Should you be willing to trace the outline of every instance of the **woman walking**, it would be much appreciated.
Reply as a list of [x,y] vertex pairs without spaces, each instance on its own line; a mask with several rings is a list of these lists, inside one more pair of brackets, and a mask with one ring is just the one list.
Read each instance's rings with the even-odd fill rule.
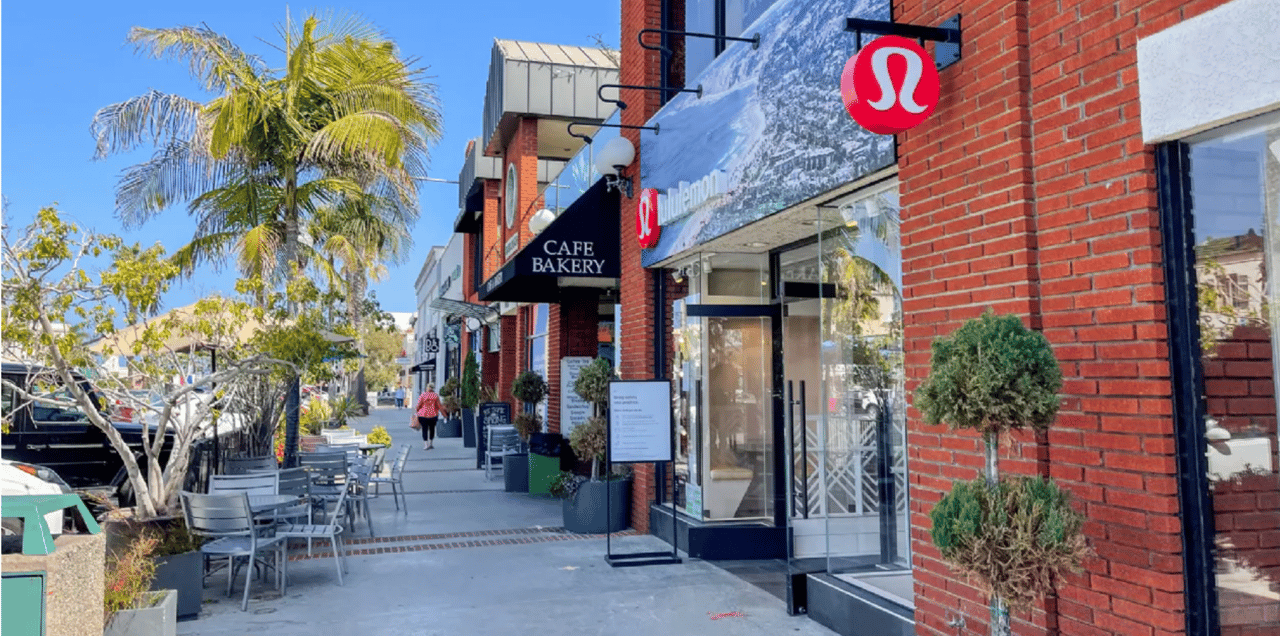
[[428,384],[425,390],[418,399],[416,411],[417,419],[421,429],[424,442],[424,450],[433,449],[433,441],[439,416],[442,409],[439,396],[434,391],[434,384]]

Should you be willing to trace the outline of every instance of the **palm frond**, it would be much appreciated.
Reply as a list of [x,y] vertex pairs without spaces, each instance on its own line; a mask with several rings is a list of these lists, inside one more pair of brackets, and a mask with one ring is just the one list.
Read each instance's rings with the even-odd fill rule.
[[126,228],[137,227],[177,201],[189,200],[207,191],[220,187],[229,181],[237,168],[234,163],[215,159],[186,140],[173,140],[160,148],[150,160],[126,169],[117,188],[116,197],[117,214]]
[[115,153],[129,151],[146,142],[165,144],[176,139],[188,138],[195,133],[203,106],[198,102],[176,95],[151,90],[143,94],[98,110],[91,121],[90,128],[96,142],[95,159],[99,159]]
[[188,60],[191,74],[201,80],[206,90],[226,90],[232,87],[257,85],[265,67],[260,58],[245,53],[229,39],[202,25],[155,29],[135,27],[130,31],[128,38],[138,49],[157,59],[170,58]]

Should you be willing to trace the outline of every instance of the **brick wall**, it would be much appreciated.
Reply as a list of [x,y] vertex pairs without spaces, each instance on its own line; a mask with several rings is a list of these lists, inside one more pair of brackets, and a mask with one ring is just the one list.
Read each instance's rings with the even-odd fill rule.
[[[964,15],[964,61],[942,72],[942,98],[932,118],[899,138],[904,254],[904,307],[909,392],[927,375],[931,340],[988,308],[1019,315],[1053,342],[1066,379],[1058,423],[1044,439],[1019,434],[1000,460],[1002,472],[1049,474],[1076,495],[1076,506],[1088,516],[1086,531],[1097,552],[1084,573],[1058,582],[1058,597],[1013,620],[1016,634],[1177,634],[1184,630],[1181,550],[1153,152],[1141,142],[1136,79],[1136,39],[1224,2],[1066,0],[1038,2],[893,0],[894,21],[935,26],[958,12]],[[916,572],[917,634],[955,634],[945,621],[959,611],[974,634],[987,631],[986,598],[949,571],[928,539],[928,512],[956,479],[976,478],[982,459],[975,436],[924,426],[913,409],[909,421],[912,537]]]
[[505,315],[500,318],[500,350],[498,354],[499,375],[497,385],[499,390],[500,400],[508,402],[515,406],[515,400],[510,393],[515,377],[521,369],[519,354],[521,349],[518,343],[521,339],[519,330],[520,322],[517,315]]
[[[637,199],[622,196],[620,208],[622,229],[620,299],[622,310],[617,319],[621,321],[620,372],[622,379],[647,379],[653,377],[653,356],[651,344],[655,338],[653,286],[651,273],[640,265],[640,247],[633,234],[624,229],[634,227]],[[661,84],[660,52],[644,49],[639,45],[636,35],[643,28],[661,28],[661,0],[621,0],[621,57],[620,84],[656,86]],[[641,532],[648,532],[648,507],[655,495],[652,464],[636,464],[632,495],[632,525]],[[623,90],[621,97],[629,106],[621,115],[621,123],[628,125],[643,125],[658,111],[661,96],[655,91]],[[642,187],[638,171],[640,142],[638,130],[622,129],[622,135],[631,140],[637,150],[636,161],[622,173],[634,178],[633,193],[638,195]]]
[[502,247],[505,235],[502,227],[503,221],[500,203],[501,181],[485,179],[484,184],[484,209],[482,214],[484,250],[483,255],[483,280],[479,281],[481,284],[499,270],[503,264]]
[[547,379],[550,389],[548,400],[548,410],[549,432],[560,432],[560,406],[561,402],[560,385],[560,359],[567,356],[596,356],[598,343],[597,328],[599,321],[599,293],[592,291],[577,292],[567,289],[562,291],[561,303],[550,305],[548,324],[548,356],[549,366]]
[[531,237],[528,227],[528,219],[536,209],[533,205],[538,198],[537,164],[538,156],[537,118],[521,117],[516,130],[505,151],[505,160],[503,166],[502,196],[505,197],[506,177],[510,165],[516,164],[518,175],[517,183],[518,197],[514,227],[509,229],[505,228],[505,199],[500,210],[503,221],[503,243],[514,234],[520,235],[518,241],[521,248]]

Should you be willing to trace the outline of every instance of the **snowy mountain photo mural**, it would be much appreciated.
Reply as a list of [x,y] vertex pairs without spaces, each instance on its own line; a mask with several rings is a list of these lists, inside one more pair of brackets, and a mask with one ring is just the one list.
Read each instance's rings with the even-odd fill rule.
[[706,201],[692,208],[692,213],[663,227],[658,245],[642,252],[642,263],[648,267],[689,248],[893,164],[895,160],[894,137],[870,134],[848,116],[840,95],[840,77],[845,63],[855,51],[855,35],[843,31],[847,16],[889,21],[889,3],[884,0],[779,0],[743,31],[744,38],[761,33],[760,49],[753,49],[750,43],[729,43],[726,49],[702,74],[685,82],[689,89],[701,85],[702,97],[686,92],[675,97],[648,123],[660,125],[660,135],[641,135],[641,180],[645,188],[655,188],[665,194],[683,182],[694,183],[718,169],[726,173],[728,184],[727,194],[693,198]]

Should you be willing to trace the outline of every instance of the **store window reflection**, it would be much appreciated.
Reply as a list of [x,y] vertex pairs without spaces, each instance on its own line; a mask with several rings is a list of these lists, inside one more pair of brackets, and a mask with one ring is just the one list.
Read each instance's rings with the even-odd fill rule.
[[1229,636],[1280,632],[1280,530],[1280,484],[1278,480],[1275,353],[1277,344],[1274,314],[1275,292],[1268,272],[1275,271],[1280,255],[1280,122],[1252,122],[1191,143],[1191,172],[1195,233],[1196,278],[1199,307],[1209,487],[1214,515],[1215,582],[1222,635]]

